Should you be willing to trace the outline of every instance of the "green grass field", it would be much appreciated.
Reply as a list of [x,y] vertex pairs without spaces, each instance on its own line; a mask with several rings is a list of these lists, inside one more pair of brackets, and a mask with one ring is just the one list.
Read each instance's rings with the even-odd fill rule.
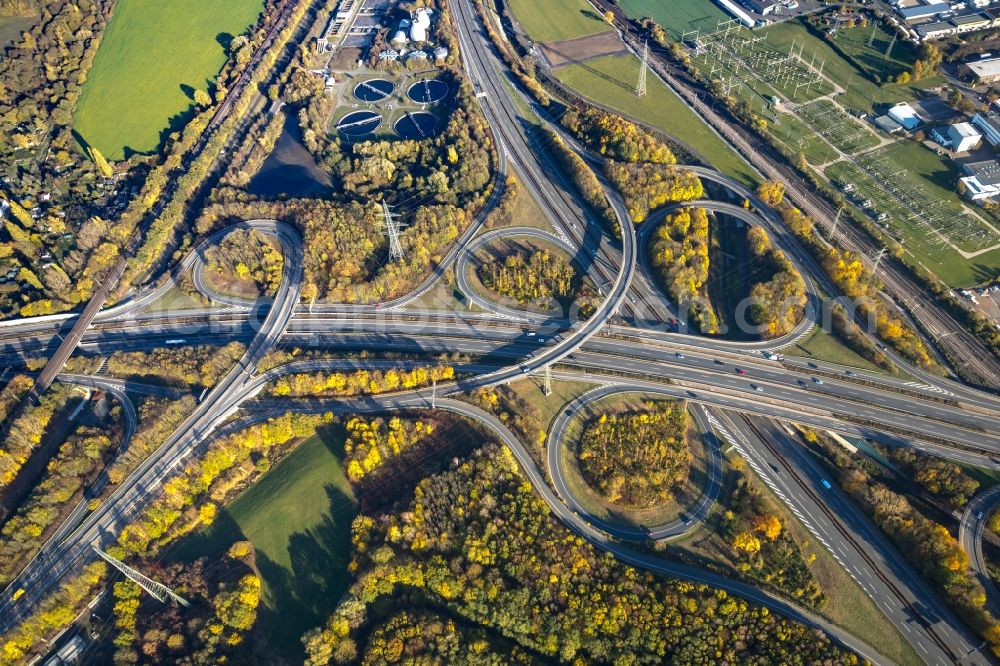
[[607,56],[560,68],[554,71],[560,81],[594,101],[655,126],[689,145],[718,169],[754,186],[760,179],[746,162],[736,153],[678,97],[657,78],[650,76],[648,82],[648,94],[642,98],[635,98],[633,91],[639,72],[640,61],[632,54],[624,56]]
[[840,28],[833,37],[834,44],[848,55],[854,65],[871,76],[883,81],[889,80],[910,69],[916,57],[916,48],[909,42],[901,40],[893,41],[893,37],[880,22],[875,22],[865,27]]
[[211,528],[193,534],[179,543],[170,554],[170,558],[183,560],[212,555],[226,549],[236,540],[247,539],[254,544],[258,569],[264,583],[263,608],[260,623],[268,628],[270,646],[301,662],[303,656],[300,638],[305,631],[320,624],[332,611],[349,582],[346,569],[350,554],[350,526],[356,511],[353,495],[341,464],[342,436],[325,433],[303,443],[217,516]]
[[227,57],[224,45],[234,36],[245,33],[263,9],[263,0],[173,0],[169,2],[151,2],[140,0],[119,0],[75,110],[74,127],[83,141],[100,149],[109,160],[119,160],[133,153],[152,153],[161,145],[165,130],[177,130],[191,114],[193,89],[207,90]]
[[587,36],[604,32],[611,29],[598,12],[587,0],[546,0],[542,3],[535,0],[509,0],[510,8],[530,38],[537,42],[559,41]]
[[868,112],[876,105],[912,100],[918,95],[918,91],[940,85],[943,81],[943,77],[933,77],[908,84],[897,84],[878,86],[866,79],[852,63],[842,57],[824,41],[815,36],[803,25],[797,21],[788,21],[773,25],[764,31],[770,44],[787,54],[794,41],[798,52],[798,45],[803,45],[802,55],[804,59],[811,60],[815,52],[817,62],[824,61],[823,73],[846,89],[846,93],[837,97],[838,102],[852,109]]
[[712,0],[619,0],[619,6],[631,17],[636,19],[650,17],[664,28],[676,38],[680,38],[685,31],[699,29],[703,31],[714,29],[720,21],[726,21],[733,17],[724,11]]

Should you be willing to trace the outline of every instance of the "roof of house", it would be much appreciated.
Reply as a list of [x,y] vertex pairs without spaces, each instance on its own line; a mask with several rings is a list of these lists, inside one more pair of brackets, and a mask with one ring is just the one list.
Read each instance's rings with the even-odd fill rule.
[[873,122],[883,131],[891,133],[902,129],[902,125],[897,122],[887,115],[883,115],[875,118]]
[[991,22],[993,18],[980,13],[976,13],[956,17],[950,20],[957,26],[963,26],[981,24],[987,24]]

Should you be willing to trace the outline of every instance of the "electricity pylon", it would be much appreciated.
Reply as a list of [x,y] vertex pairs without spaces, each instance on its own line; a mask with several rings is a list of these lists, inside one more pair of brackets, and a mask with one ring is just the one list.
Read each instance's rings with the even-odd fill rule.
[[382,204],[384,225],[389,239],[389,250],[391,259],[403,259],[403,252],[399,237],[401,226],[399,222],[391,211],[390,207],[383,199]]
[[638,97],[645,97],[647,90],[647,75],[649,60],[648,40],[644,41],[641,64],[638,81],[635,90],[635,95]]
[[99,549],[96,545],[92,545],[93,550],[103,559],[120,571],[128,578],[137,584],[149,594],[161,602],[165,602],[169,598],[179,603],[185,607],[189,606],[188,602],[164,585],[145,576],[122,562]]
[[543,393],[546,397],[552,394],[552,387],[551,366],[546,365],[544,370]]

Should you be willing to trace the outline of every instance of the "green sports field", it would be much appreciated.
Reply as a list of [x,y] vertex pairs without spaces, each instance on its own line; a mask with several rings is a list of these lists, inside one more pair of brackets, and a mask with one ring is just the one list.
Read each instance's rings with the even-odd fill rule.
[[225,47],[233,36],[245,33],[263,10],[263,0],[171,0],[167,3],[144,0],[119,0],[81,95],[74,117],[74,128],[82,141],[98,147],[109,160],[119,160],[131,153],[150,153],[158,150],[166,131],[179,128],[191,115],[193,90],[206,90],[227,58]]
[[611,29],[598,12],[587,0],[509,0],[510,8],[530,38],[537,42],[562,41],[597,34]]
[[262,616],[269,628],[269,646],[282,651],[284,657],[302,662],[301,634],[322,622],[334,608],[349,581],[346,571],[350,550],[350,526],[356,512],[353,494],[339,458],[343,444],[340,433],[324,433],[305,442],[218,515],[211,528],[194,533],[178,544],[170,554],[171,558],[182,560],[214,555],[225,550],[236,541],[246,539],[253,544],[264,589]]
[[715,28],[720,21],[731,20],[731,16],[720,8],[713,0],[619,0],[619,5],[630,17],[638,19],[645,17],[651,18],[663,27],[676,38],[680,38],[684,32],[697,29],[705,31]]

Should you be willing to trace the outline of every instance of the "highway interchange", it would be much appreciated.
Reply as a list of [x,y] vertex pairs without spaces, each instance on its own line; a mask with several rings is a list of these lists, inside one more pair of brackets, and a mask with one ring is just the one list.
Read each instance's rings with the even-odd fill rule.
[[[93,512],[80,506],[0,598],[0,632],[25,615],[64,577],[92,558],[91,542],[109,543],[143,508],[170,474],[221,434],[290,410],[352,413],[436,407],[480,421],[513,451],[531,482],[558,518],[597,546],[636,566],[720,587],[816,627],[874,663],[889,663],[877,650],[804,608],[750,585],[650,556],[627,542],[680,537],[707,516],[719,491],[719,448],[733,445],[864,589],[927,663],[991,664],[990,656],[877,530],[837,488],[822,487],[823,471],[772,419],[792,421],[907,446],[996,469],[1000,447],[1000,398],[897,362],[911,377],[897,378],[798,359],[767,360],[761,351],[777,351],[807,334],[820,314],[818,287],[830,295],[837,292],[772,212],[741,186],[705,167],[695,168],[699,176],[729,191],[730,201],[699,201],[694,205],[765,227],[807,278],[811,300],[803,321],[788,337],[763,343],[736,343],[671,332],[664,322],[679,315],[659,291],[643,260],[648,233],[638,235],[618,195],[607,191],[623,237],[617,249],[584,213],[563,174],[549,163],[512,97],[518,94],[485,37],[469,0],[452,1],[466,71],[494,133],[499,158],[493,191],[484,210],[419,288],[407,296],[381,305],[300,304],[302,241],[294,227],[277,221],[255,220],[241,224],[276,238],[284,255],[282,283],[271,302],[251,304],[212,293],[201,278],[203,252],[234,227],[210,235],[162,282],[97,315],[79,339],[79,353],[104,356],[115,351],[149,349],[180,338],[187,344],[220,344],[238,339],[248,344],[244,357],[202,399],[181,426]],[[574,413],[592,399],[633,391],[688,399],[709,450],[709,482],[701,499],[685,518],[633,532],[589,515],[571,495],[560,470],[559,449],[571,413],[564,411],[551,427],[546,476],[515,435],[491,415],[453,397],[461,393],[542,373],[548,368],[556,379],[592,382],[596,387],[567,408]],[[471,364],[455,363],[462,375],[458,381],[432,389],[352,400],[281,400],[258,397],[268,384],[284,374],[351,367],[364,362],[334,359],[297,362],[258,375],[257,362],[278,345],[339,351],[362,350],[431,355],[460,353],[476,360]],[[602,289],[602,300],[595,313],[582,322],[558,312],[538,313],[495,302],[468,283],[469,261],[476,249],[493,240],[520,236],[541,238],[570,252]],[[519,228],[479,233],[490,209],[498,203],[506,173],[512,167],[549,218],[555,233]],[[0,358],[8,366],[59,347],[58,330],[71,318],[58,316],[0,323]],[[181,312],[147,311],[187,271],[214,304]],[[463,312],[415,305],[452,269],[463,294],[483,311]],[[157,389],[103,378],[64,375],[60,381],[104,388],[122,403],[126,423],[125,448],[135,427],[135,412],[126,393]],[[967,548],[980,543],[983,520],[974,509],[961,524],[974,534]],[[753,203],[752,211],[731,202],[744,198]],[[976,498],[976,507],[996,500]],[[414,362],[390,361],[395,368]]]

